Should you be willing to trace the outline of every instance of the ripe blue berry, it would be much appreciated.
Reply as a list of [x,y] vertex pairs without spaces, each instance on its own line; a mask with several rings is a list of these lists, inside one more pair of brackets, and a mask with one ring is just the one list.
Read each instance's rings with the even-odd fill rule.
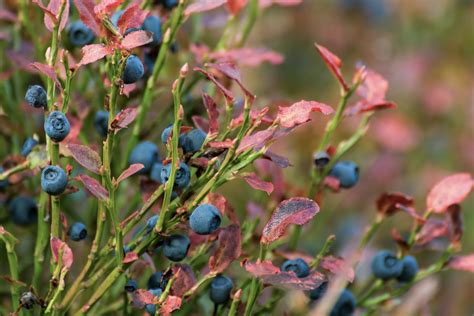
[[310,291],[309,294],[310,299],[314,301],[318,300],[323,297],[327,290],[329,283],[326,281],[325,281],[317,287]]
[[170,124],[164,129],[161,135],[161,140],[163,144],[167,144],[168,140],[169,139],[172,132],[173,126],[174,125]]
[[156,225],[157,222],[159,218],[159,215],[154,215],[147,220],[146,225],[146,229],[147,233],[151,232]]
[[[156,305],[152,304],[148,304],[144,306],[146,310],[150,315],[155,315],[156,313]],[[160,297],[162,293],[162,290],[160,289],[153,289],[148,291],[156,297]]]
[[399,277],[401,275],[403,268],[403,264],[396,256],[396,255],[389,251],[383,250],[377,253],[372,260],[371,266],[372,272],[375,277],[383,280],[387,280]]
[[46,135],[56,142],[60,142],[66,138],[70,131],[70,125],[68,120],[62,112],[58,111],[52,111],[44,122],[44,128]]
[[31,137],[28,137],[25,141],[22,147],[21,151],[21,155],[25,157],[27,156],[38,143],[39,142],[35,139]]
[[[176,171],[175,177],[174,188],[181,189],[182,189],[187,187],[190,181],[191,174],[189,168],[185,163],[181,162],[178,169]],[[166,164],[168,165],[163,166],[161,170],[161,183],[164,183],[163,184],[167,182],[170,176],[171,172],[171,164]]]
[[109,112],[101,110],[95,113],[93,125],[98,134],[103,137],[107,136],[108,128],[108,126]]
[[355,311],[356,304],[356,300],[354,296],[350,290],[344,289],[330,313],[330,316],[349,316],[354,315]]
[[231,279],[226,276],[220,275],[215,277],[211,283],[209,292],[211,301],[217,304],[223,304],[229,300],[231,291],[233,287],[233,283]]
[[212,233],[218,229],[221,223],[222,218],[220,213],[218,209],[214,205],[208,204],[201,204],[193,211],[190,217],[189,222],[191,229],[196,233],[200,235],[207,235]]
[[[9,182],[8,177],[7,179],[1,180],[0,183],[0,190],[4,190],[5,189],[9,186]],[[0,167],[0,174],[4,172],[5,171],[3,167]]]
[[129,84],[137,82],[139,79],[143,77],[144,73],[144,67],[140,59],[135,55],[130,55],[127,59],[122,79],[125,84]]
[[207,135],[203,130],[199,129],[194,129],[185,134],[180,135],[179,140],[179,144],[181,148],[182,148],[184,153],[192,153],[196,152],[200,150],[205,140]]
[[145,71],[146,76],[151,76],[153,72],[154,65],[156,60],[156,56],[153,54],[149,53],[145,53],[144,55],[144,59]]
[[163,165],[162,164],[157,162],[153,164],[150,174],[150,178],[154,181],[161,183],[161,171],[163,167]]
[[189,236],[176,234],[170,236],[165,240],[164,244],[163,253],[169,260],[177,262],[183,260],[186,256],[190,246],[190,239],[187,237]]
[[330,161],[330,157],[328,153],[325,151],[320,151],[314,154],[314,163],[317,168],[322,168],[326,166],[329,162]]
[[79,241],[84,240],[87,236],[87,232],[86,228],[84,224],[80,222],[74,222],[70,227],[68,232],[68,236],[74,241]]
[[81,47],[90,44],[94,41],[95,37],[91,29],[86,26],[82,21],[78,20],[79,21],[72,22],[68,27],[68,37],[70,44],[77,47]]
[[133,279],[129,279],[124,287],[125,291],[131,293],[135,292],[136,291],[138,287],[138,283],[134,280]]
[[25,101],[31,106],[37,108],[46,107],[47,105],[47,94],[45,90],[42,86],[38,85],[32,85],[34,86],[29,86],[25,96]]
[[144,21],[142,27],[143,30],[153,33],[153,37],[152,35],[153,41],[147,45],[151,47],[155,47],[159,45],[162,41],[161,22],[159,17],[155,16],[148,16]]
[[400,282],[409,282],[413,280],[418,272],[419,269],[417,261],[413,256],[405,256],[401,261],[403,265],[402,271],[400,275],[396,279]]
[[307,277],[310,273],[310,269],[308,265],[303,259],[299,258],[297,258],[297,259],[285,261],[280,268],[281,271],[290,272],[288,271],[293,271],[296,275],[298,278],[302,278]]
[[49,166],[42,170],[41,179],[41,184],[42,190],[51,195],[59,195],[63,193],[67,187],[68,181],[66,172],[61,168],[57,166]]
[[157,3],[162,5],[165,9],[171,10],[173,8],[178,5],[178,0],[157,0]]
[[163,276],[162,272],[154,272],[149,278],[147,284],[148,289],[160,289],[164,288],[163,285]]
[[144,168],[139,171],[139,174],[149,174],[154,163],[158,161],[159,157],[158,148],[155,144],[149,141],[143,141],[135,146],[135,148],[133,149],[129,158],[129,164],[133,164],[140,163],[144,165]]
[[329,175],[334,177],[338,179],[342,188],[350,188],[356,185],[359,179],[359,169],[356,163],[349,161],[340,161],[334,165],[329,174]]
[[32,198],[24,196],[18,196],[8,203],[7,209],[9,213],[11,220],[16,224],[20,226],[26,226],[35,223],[37,218],[37,213],[38,211],[36,202]]

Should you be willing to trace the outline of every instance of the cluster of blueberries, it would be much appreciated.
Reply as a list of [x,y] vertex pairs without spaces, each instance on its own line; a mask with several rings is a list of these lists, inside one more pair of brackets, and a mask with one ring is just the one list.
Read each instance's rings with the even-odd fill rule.
[[[359,180],[359,167],[355,162],[351,161],[340,161],[335,163],[328,175],[338,179],[341,188],[347,189],[351,188],[355,186]],[[329,154],[325,151],[319,151],[314,156],[314,163],[317,169],[322,169],[329,163],[331,158]]]

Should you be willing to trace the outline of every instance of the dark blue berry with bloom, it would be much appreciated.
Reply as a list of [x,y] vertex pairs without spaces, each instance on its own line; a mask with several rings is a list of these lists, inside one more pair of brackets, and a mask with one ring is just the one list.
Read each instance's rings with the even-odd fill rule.
[[323,297],[327,290],[329,283],[326,281],[322,283],[317,287],[310,291],[309,290],[309,295],[310,299],[314,301],[318,300]]
[[70,227],[68,233],[69,238],[74,241],[79,241],[84,240],[87,236],[87,231],[86,227],[83,223],[79,222],[74,222]]
[[190,246],[190,239],[185,235],[175,234],[170,236],[165,240],[163,250],[164,255],[170,260],[177,262],[183,260],[186,256]]
[[149,278],[147,284],[148,289],[162,289],[164,288],[163,277],[163,273],[161,272],[154,272]]
[[138,286],[138,285],[137,281],[133,280],[134,279],[129,279],[124,287],[125,291],[131,293],[135,292],[137,290]]
[[350,290],[344,289],[340,296],[339,297],[330,313],[330,316],[349,316],[354,315],[356,307],[356,300],[354,296]]
[[302,259],[300,258],[296,258],[298,259],[289,260],[285,261],[280,268],[280,270],[286,272],[293,271],[296,275],[298,278],[302,278],[307,277],[310,273],[310,268],[306,262]]
[[32,85],[34,86],[29,86],[25,96],[25,101],[31,106],[36,108],[47,107],[47,94],[45,90],[42,86],[38,85]]
[[149,46],[154,47],[158,46],[162,42],[161,21],[159,17],[155,16],[148,16],[144,21],[142,27],[143,30],[153,33],[152,38],[153,38],[152,42],[148,44]]
[[359,179],[359,168],[357,164],[351,161],[340,161],[333,166],[329,174],[329,175],[334,177],[338,179],[342,188],[350,188],[354,187],[357,183]]
[[[145,310],[151,315],[155,315],[156,313],[156,305],[152,304],[149,304],[145,305]],[[162,290],[160,289],[153,289],[148,291],[156,297],[160,297],[162,293]]]
[[130,55],[127,59],[122,79],[125,84],[131,84],[136,82],[143,77],[144,73],[144,67],[140,59],[135,55]]
[[159,157],[158,148],[155,144],[149,141],[143,141],[135,146],[130,155],[129,160],[129,164],[134,164],[141,163],[145,167],[138,172],[140,174],[149,174],[154,163],[158,161]]
[[51,195],[59,195],[63,193],[67,187],[68,181],[66,172],[61,168],[57,166],[49,166],[42,170],[41,179],[41,184],[42,190]]
[[419,270],[419,267],[416,259],[412,256],[405,256],[401,261],[403,266],[401,274],[396,279],[400,282],[409,282],[413,280],[417,274]]
[[221,223],[222,219],[221,215],[218,209],[214,205],[210,204],[201,204],[193,211],[189,219],[189,223],[192,230],[196,233],[200,235],[207,235],[212,233],[218,229]]
[[377,253],[372,260],[371,267],[373,273],[375,277],[383,280],[387,280],[399,277],[401,275],[403,268],[403,263],[398,259],[396,255],[389,251],[383,250]]
[[27,226],[36,222],[38,210],[36,202],[32,198],[24,196],[20,196],[15,198],[8,203],[7,208],[10,218],[16,225],[23,226]]
[[163,165],[162,164],[157,162],[153,164],[150,174],[150,178],[154,181],[161,183],[161,171],[163,167]]
[[194,129],[185,134],[180,135],[179,140],[179,144],[181,148],[182,148],[184,153],[192,153],[196,152],[200,150],[205,140],[207,135],[203,130],[199,129]]
[[70,44],[77,47],[81,47],[92,43],[95,39],[94,34],[91,29],[86,26],[82,21],[78,20],[71,23],[68,27],[68,37]]
[[93,124],[95,129],[100,136],[103,137],[107,136],[108,128],[109,112],[107,111],[100,110],[95,113],[94,120]]
[[[189,168],[185,163],[181,162],[178,169],[176,171],[175,177],[174,188],[178,189],[182,189],[187,187],[190,181],[191,175]],[[168,165],[163,166],[161,170],[161,181],[159,181],[163,184],[167,182],[170,176],[171,172],[171,164],[166,164]]]
[[159,215],[154,215],[147,220],[146,225],[146,229],[147,233],[151,232],[156,225],[157,221],[158,223]]
[[58,111],[52,111],[44,122],[44,128],[46,135],[56,142],[60,142],[66,138],[70,131],[70,125],[68,120],[62,112]]
[[169,139],[172,132],[173,126],[174,125],[170,124],[164,129],[161,135],[161,140],[163,144],[167,144],[168,140]]
[[314,163],[317,168],[322,168],[326,166],[330,161],[330,155],[325,151],[320,151],[314,154]]
[[21,155],[25,157],[27,156],[38,143],[38,141],[32,137],[28,137],[25,141],[22,147],[21,151]]
[[230,296],[233,286],[233,282],[228,276],[219,275],[214,278],[211,283],[209,291],[210,299],[216,304],[224,304],[229,300]]

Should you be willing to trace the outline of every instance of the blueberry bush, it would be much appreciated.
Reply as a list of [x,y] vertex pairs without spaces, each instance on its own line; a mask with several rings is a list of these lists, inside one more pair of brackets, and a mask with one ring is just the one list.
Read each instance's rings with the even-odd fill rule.
[[[302,0],[73,0],[9,0],[0,9],[0,100],[1,104],[0,235],[0,292],[0,315],[319,315],[407,315],[423,309],[437,276],[450,270],[474,271],[474,254],[462,250],[463,216],[461,209],[473,187],[474,180],[469,172],[452,171],[433,181],[422,197],[385,189],[391,183],[369,185],[376,208],[368,217],[339,215],[330,206],[362,185],[367,162],[352,156],[353,150],[375,138],[368,131],[375,126],[379,141],[399,149],[414,138],[404,124],[379,115],[398,111],[396,102],[388,100],[388,81],[368,64],[357,62],[354,67],[345,67],[338,56],[316,39],[313,59],[320,58],[333,80],[324,77],[324,84],[338,86],[329,103],[301,97],[271,102],[273,96],[257,96],[246,78],[248,68],[267,69],[284,63],[282,54],[249,42],[250,34],[269,11],[289,12],[305,5]],[[390,13],[383,1],[340,1],[341,10],[360,11],[374,26],[387,21]],[[315,228],[326,215],[350,228],[319,231]],[[300,131],[305,131],[303,149],[291,144]],[[258,81],[276,80],[261,70]],[[370,177],[385,179],[382,167]],[[376,242],[377,236],[384,236],[384,242]],[[300,71],[311,71],[302,63]],[[299,158],[293,164],[287,156]],[[216,35],[206,31],[214,27]]]

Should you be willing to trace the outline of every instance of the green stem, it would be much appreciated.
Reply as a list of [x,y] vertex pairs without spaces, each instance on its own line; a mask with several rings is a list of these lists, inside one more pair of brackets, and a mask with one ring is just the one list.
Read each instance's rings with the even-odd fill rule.
[[[0,235],[0,239],[5,243],[6,250],[8,263],[12,280],[15,283],[19,281],[18,263],[18,259],[16,253],[14,249],[14,245],[18,242],[16,238],[8,232],[3,229],[2,226],[3,231]],[[19,300],[20,296],[18,284],[11,284],[10,288],[12,303],[12,307],[14,311],[18,310],[19,304]]]
[[[412,247],[416,240],[416,236],[421,230],[424,225],[424,222],[419,221],[415,221],[414,226],[414,227],[411,232],[407,242],[408,249],[410,249]],[[432,214],[432,211],[430,210],[426,210],[423,216],[423,220],[425,221],[429,219],[429,218]]]
[[2,173],[0,173],[0,181],[2,181],[9,178],[12,175],[25,170],[28,169],[29,165],[29,161],[26,161],[14,167],[7,170]]
[[[252,311],[254,307],[257,298],[260,291],[261,285],[260,281],[258,278],[254,277],[252,280],[250,289],[244,314],[245,316],[249,316],[252,315]],[[266,253],[267,249],[267,245],[260,243],[259,257],[257,261],[261,261],[265,260]]]
[[330,235],[326,240],[322,248],[315,258],[310,264],[310,267],[313,268],[317,268],[319,265],[321,261],[327,254],[329,252],[332,245],[335,241],[336,240],[336,236],[334,235]]
[[239,291],[235,294],[234,294],[233,298],[228,314],[228,316],[236,316],[237,314],[237,310],[241,300],[242,295],[242,291],[241,290],[237,290]]
[[259,13],[259,1],[257,0],[250,0],[250,2],[248,6],[248,18],[244,27],[241,38],[238,44],[238,47],[243,47],[248,39],[249,36],[257,20]]
[[38,292],[40,291],[40,285],[41,277],[43,270],[43,266],[45,254],[45,250],[49,240],[48,235],[48,228],[46,216],[46,212],[48,205],[48,201],[49,199],[47,193],[41,192],[38,210],[38,218],[37,216],[38,224],[37,233],[34,256],[34,268],[32,284],[33,288]]

